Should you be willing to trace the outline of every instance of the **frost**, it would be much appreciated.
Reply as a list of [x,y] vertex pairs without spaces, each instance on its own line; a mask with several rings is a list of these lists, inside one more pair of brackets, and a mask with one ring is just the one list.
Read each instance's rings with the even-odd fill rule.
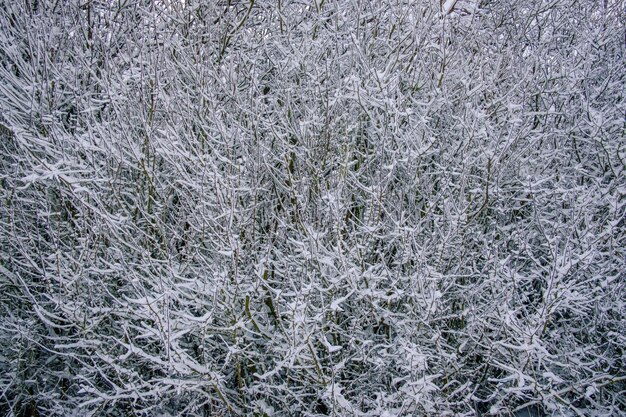
[[283,416],[621,415],[625,414],[623,364],[626,251],[623,5],[614,1],[350,1],[18,1],[3,0],[0,11],[0,408],[6,415]]

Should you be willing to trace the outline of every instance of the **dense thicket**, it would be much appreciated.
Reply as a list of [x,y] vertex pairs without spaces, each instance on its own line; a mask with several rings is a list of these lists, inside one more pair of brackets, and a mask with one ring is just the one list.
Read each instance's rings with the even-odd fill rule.
[[626,184],[624,3],[614,0],[501,1],[307,0],[110,0],[0,0],[0,412],[15,416],[144,415],[322,416],[503,415],[526,409],[550,415],[617,415],[626,412],[625,356]]

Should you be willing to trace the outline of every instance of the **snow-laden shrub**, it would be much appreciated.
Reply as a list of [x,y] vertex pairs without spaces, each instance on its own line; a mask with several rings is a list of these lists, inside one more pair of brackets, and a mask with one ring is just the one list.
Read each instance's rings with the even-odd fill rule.
[[5,415],[188,415],[313,416],[506,415],[528,412],[550,415],[624,414],[624,272],[626,265],[623,4],[616,1],[418,1],[92,1],[0,1],[0,408]]

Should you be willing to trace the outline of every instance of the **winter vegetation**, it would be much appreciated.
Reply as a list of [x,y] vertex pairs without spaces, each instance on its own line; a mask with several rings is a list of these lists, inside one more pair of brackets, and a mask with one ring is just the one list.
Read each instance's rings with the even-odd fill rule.
[[0,415],[5,416],[597,416],[626,414],[626,14],[622,0],[0,0]]

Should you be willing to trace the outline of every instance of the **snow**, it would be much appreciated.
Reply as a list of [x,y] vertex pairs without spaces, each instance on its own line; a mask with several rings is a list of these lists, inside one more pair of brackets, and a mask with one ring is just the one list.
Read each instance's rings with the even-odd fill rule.
[[626,268],[626,181],[624,175],[623,14],[616,2],[509,2],[501,4],[471,0],[312,2],[145,2],[4,2],[0,8],[0,400],[9,413],[49,415],[227,415],[444,416],[486,414],[624,415],[621,347],[624,343],[624,272]]

